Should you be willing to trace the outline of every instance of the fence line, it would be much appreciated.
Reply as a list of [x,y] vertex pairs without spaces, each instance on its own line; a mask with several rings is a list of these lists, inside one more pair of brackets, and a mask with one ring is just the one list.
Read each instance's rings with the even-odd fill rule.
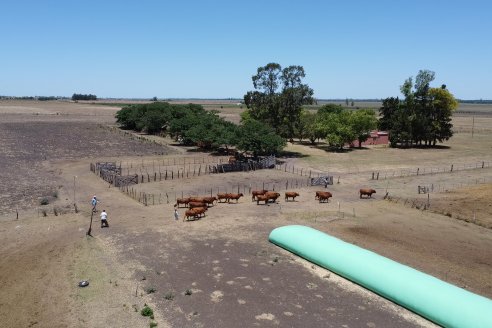
[[175,203],[177,198],[180,198],[192,196],[214,196],[219,193],[243,193],[244,197],[249,200],[252,190],[259,190],[264,189],[278,192],[303,188],[311,185],[311,180],[308,178],[304,179],[287,179],[280,181],[259,182],[251,184],[238,183],[227,186],[212,186],[189,190],[162,192],[158,194],[139,191],[131,185],[121,186],[119,188],[121,192],[140,203],[146,206]]
[[329,174],[330,173],[322,172],[314,172],[310,169],[308,169],[303,167],[292,165],[287,164],[289,163],[286,163],[282,164],[276,164],[275,167],[276,170],[294,174],[306,177],[313,178],[319,178],[323,176],[328,176]]
[[135,170],[140,169],[144,169],[146,170],[152,168],[154,172],[157,168],[173,166],[178,166],[210,164],[221,164],[228,163],[230,157],[226,156],[219,156],[215,157],[207,156],[186,156],[172,157],[166,156],[165,158],[159,159],[155,159],[151,161],[146,161],[142,160],[137,162],[138,161],[119,162],[119,166],[124,170],[134,169]]
[[[121,162],[112,162],[112,165],[115,167],[116,171],[107,172],[100,169],[98,163],[95,164],[91,163],[90,166],[91,171],[113,185],[118,186],[114,183],[124,180],[128,180],[135,181],[136,184],[188,178],[197,177],[203,175],[217,174],[214,165],[199,163],[197,159],[193,165],[191,158],[189,163],[177,168],[172,163],[170,166],[164,165],[161,169],[161,165],[156,165],[156,163],[161,161],[156,160],[151,164],[146,166],[143,162],[141,166],[137,166],[131,170],[132,166],[125,168]],[[314,172],[305,168],[292,165],[282,164],[278,164],[273,167],[277,170],[292,174],[298,175],[304,177],[316,179],[327,175],[327,173],[319,172]],[[114,177],[120,173],[121,177]],[[166,159],[173,161],[172,159]]]
[[371,180],[398,178],[414,176],[425,175],[430,175],[442,173],[450,173],[458,171],[472,170],[492,167],[490,162],[481,161],[481,162],[470,163],[460,164],[451,164],[450,166],[442,167],[425,167],[421,168],[419,167],[396,171],[395,170],[389,171],[373,171],[372,173]]
[[482,177],[480,178],[476,178],[467,180],[467,182],[463,183],[438,183],[434,184],[434,183],[426,185],[418,185],[417,190],[418,194],[422,194],[438,192],[445,192],[451,190],[467,187],[474,185],[485,184],[492,183],[492,177]]

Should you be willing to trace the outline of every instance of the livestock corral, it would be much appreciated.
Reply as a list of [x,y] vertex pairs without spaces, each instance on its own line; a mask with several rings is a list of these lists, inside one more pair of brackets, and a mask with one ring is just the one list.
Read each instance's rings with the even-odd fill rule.
[[[224,173],[212,173],[204,166],[228,163],[228,156],[215,156],[175,145],[171,139],[115,132],[114,114],[118,108],[86,103],[9,101],[0,103],[2,146],[5,154],[2,195],[0,269],[0,318],[6,326],[63,327],[67,326],[88,327],[110,326],[123,327],[149,326],[149,319],[139,313],[146,305],[152,308],[158,327],[235,327],[239,326],[352,327],[429,327],[433,324],[331,273],[282,250],[268,242],[268,234],[276,227],[292,224],[307,225],[487,297],[492,297],[492,201],[492,152],[492,107],[486,112],[481,106],[479,119],[470,114],[453,117],[457,135],[438,148],[393,149],[385,146],[373,146],[333,153],[322,144],[290,143],[274,168]],[[117,187],[89,170],[94,163],[107,163],[122,176],[138,176],[138,183],[129,179]],[[94,194],[100,199],[98,210],[107,210],[110,229],[92,228],[92,237],[85,236],[91,220],[98,220],[98,212],[93,214],[90,200]],[[239,110],[224,105],[224,116],[237,121]],[[310,185],[320,176],[333,184]],[[207,108],[221,111],[221,103],[207,103]],[[35,200],[48,195],[48,205],[41,205]],[[31,147],[33,140],[43,152],[40,156]],[[91,282],[86,288],[77,287],[81,280]],[[143,194],[147,195],[147,202],[137,201]],[[175,204],[180,220],[174,219]],[[54,212],[54,208],[67,208],[62,212]],[[210,201],[205,197],[223,198]]]

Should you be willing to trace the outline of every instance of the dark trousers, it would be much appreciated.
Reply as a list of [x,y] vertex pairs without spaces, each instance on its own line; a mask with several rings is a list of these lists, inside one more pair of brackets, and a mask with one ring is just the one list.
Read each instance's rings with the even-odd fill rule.
[[101,220],[101,228],[105,227],[109,227],[108,221],[106,220]]

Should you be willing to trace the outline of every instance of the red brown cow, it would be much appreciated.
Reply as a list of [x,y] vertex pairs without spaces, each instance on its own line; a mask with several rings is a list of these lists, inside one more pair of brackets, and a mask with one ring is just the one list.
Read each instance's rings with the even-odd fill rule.
[[195,213],[194,209],[188,209],[190,210],[186,210],[183,218],[183,221],[187,220],[188,222],[189,218],[195,218]]
[[265,203],[265,205],[267,205],[269,201],[269,197],[267,195],[263,194],[264,195],[257,195],[256,200],[258,206],[260,203],[260,201],[264,201]]
[[273,200],[274,204],[276,202],[277,198],[281,197],[280,196],[280,194],[278,192],[270,191],[264,194],[264,195],[268,197],[270,199],[268,200]]
[[207,206],[208,205],[204,202],[198,202],[190,201],[189,204],[188,203],[190,209],[195,208],[202,207],[206,208]]
[[206,213],[207,209],[206,207],[196,207],[198,208],[193,208],[193,210],[195,213],[195,217],[199,217],[198,218],[202,216],[202,215],[205,216],[205,211]]
[[187,207],[189,202],[190,202],[190,199],[188,198],[178,198],[177,197],[175,206],[180,207],[179,205],[182,204],[184,204],[186,208]]
[[236,204],[237,203],[239,198],[243,196],[243,193],[238,193],[240,194],[234,193],[228,193],[227,196],[227,202],[230,203],[228,202],[232,199],[236,200]]
[[202,214],[205,215],[205,212],[207,209],[203,207],[196,207],[198,208],[193,208],[185,211],[185,217],[184,215],[183,222],[185,219],[188,220],[191,218],[195,219],[200,218]]
[[296,199],[294,198],[299,196],[299,193],[295,192],[285,192],[285,201],[288,201],[289,198],[292,198],[293,202],[294,200]]
[[333,197],[332,196],[331,192],[327,192],[328,191],[324,192],[317,192],[317,196],[319,200],[319,203],[324,202],[329,202],[329,198]]
[[362,188],[364,189],[360,189],[360,197],[361,199],[363,195],[369,196],[366,198],[372,198],[372,194],[377,192],[373,189],[367,188]]
[[204,202],[204,197],[198,196],[191,196],[193,197],[189,197],[190,202]]
[[225,193],[219,193],[218,192],[217,197],[218,202],[223,202],[220,200],[226,200],[227,202],[227,195],[229,194]]
[[256,200],[256,196],[260,195],[264,195],[264,194],[269,191],[267,190],[254,190],[250,193],[252,193],[252,201],[255,201]]
[[216,200],[217,202],[217,197],[213,196],[205,196],[207,197],[203,197],[204,202],[208,205],[211,206],[213,206],[215,202]]

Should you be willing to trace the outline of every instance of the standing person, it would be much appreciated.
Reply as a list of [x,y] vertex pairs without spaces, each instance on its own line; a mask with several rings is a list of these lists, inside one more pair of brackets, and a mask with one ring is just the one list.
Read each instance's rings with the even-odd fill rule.
[[179,214],[176,207],[174,209],[174,217],[176,221],[179,220]]
[[107,219],[107,214],[105,210],[103,208],[103,210],[100,215],[101,219],[101,228],[105,227],[109,227],[109,225]]
[[97,212],[96,206],[97,206],[98,201],[96,195],[94,195],[91,201],[91,204],[93,208],[93,210],[92,208],[93,212]]

